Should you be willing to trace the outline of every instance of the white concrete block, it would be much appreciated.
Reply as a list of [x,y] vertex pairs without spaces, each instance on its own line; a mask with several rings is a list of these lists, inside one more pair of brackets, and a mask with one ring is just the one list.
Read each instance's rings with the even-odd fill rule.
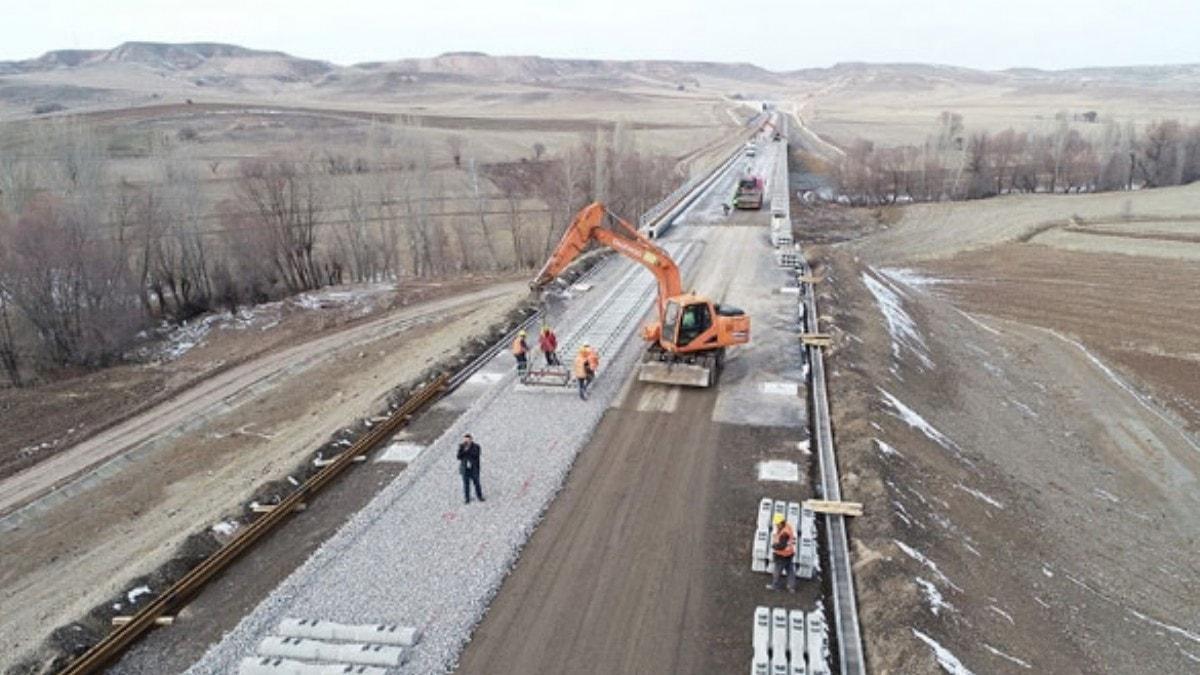
[[758,605],[755,610],[753,632],[753,646],[755,663],[760,662],[766,664],[769,659],[770,649],[770,608]]
[[389,624],[344,624],[322,620],[285,618],[278,627],[277,632],[280,636],[336,641],[369,643],[411,647],[420,640],[420,632],[419,628]]
[[798,538],[801,530],[801,505],[797,502],[787,502],[786,519],[788,523],[792,527]]
[[308,661],[318,661],[376,666],[396,667],[402,665],[406,660],[406,653],[402,647],[357,643],[333,643],[316,640],[290,637],[267,637],[259,645],[257,650],[260,655]]
[[798,483],[800,479],[799,467],[797,463],[784,460],[767,460],[757,464],[758,476],[758,480],[763,481],[768,481]]
[[771,526],[771,521],[773,509],[773,501],[769,498],[763,498],[760,502],[757,524],[757,529],[769,529]]
[[829,652],[827,631],[823,613],[819,610],[815,610],[806,614],[806,654],[808,665],[809,675],[828,675],[830,671],[828,663]]
[[772,664],[776,663],[776,656],[785,664],[787,663],[786,657],[788,645],[788,621],[787,610],[780,608],[773,608],[771,616],[771,648]]
[[805,611],[797,609],[791,609],[788,614],[789,626],[788,624],[789,658],[794,663],[803,663],[804,659],[806,635]]
[[769,547],[770,543],[770,537],[769,530],[765,528],[756,529],[755,537],[752,548],[752,571],[759,572],[769,572],[770,551]]
[[238,671],[239,675],[387,675],[387,669],[367,666],[361,666],[346,664],[313,664],[287,659],[259,656],[261,657],[245,657],[240,661]]
[[767,395],[794,396],[798,396],[798,384],[793,382],[765,382],[761,384],[762,392]]

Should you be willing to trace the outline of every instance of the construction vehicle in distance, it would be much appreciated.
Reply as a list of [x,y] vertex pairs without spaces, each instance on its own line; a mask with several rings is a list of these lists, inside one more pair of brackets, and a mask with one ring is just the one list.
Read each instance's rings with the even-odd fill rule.
[[541,290],[553,281],[594,242],[608,247],[642,265],[655,276],[657,283],[657,319],[643,327],[642,336],[649,344],[639,366],[638,381],[701,387],[716,385],[725,360],[726,348],[749,342],[750,318],[742,310],[717,304],[702,296],[683,292],[678,266],[668,254],[626,221],[610,213],[602,203],[594,202],[578,212],[553,253],[530,285],[533,290]]
[[764,195],[764,187],[762,179],[756,176],[748,176],[739,180],[735,191],[734,204],[737,209],[746,210],[757,210],[762,208]]

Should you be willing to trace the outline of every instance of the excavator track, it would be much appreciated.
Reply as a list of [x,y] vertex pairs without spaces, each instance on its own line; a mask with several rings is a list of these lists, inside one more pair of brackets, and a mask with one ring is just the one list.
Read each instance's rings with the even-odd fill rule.
[[711,387],[717,384],[724,362],[724,348],[702,352],[674,354],[662,349],[658,344],[651,344],[644,354],[638,370],[638,380],[644,382],[697,387]]

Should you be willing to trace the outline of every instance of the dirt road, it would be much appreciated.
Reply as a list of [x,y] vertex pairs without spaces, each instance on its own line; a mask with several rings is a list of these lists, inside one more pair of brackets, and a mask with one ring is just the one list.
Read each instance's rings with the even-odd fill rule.
[[[279,378],[305,370],[325,360],[340,347],[373,340],[506,295],[511,295],[521,285],[514,283],[416,306],[294,347],[263,356],[204,381],[156,407],[96,435],[26,470],[0,481],[0,516],[7,516],[71,482],[75,478],[108,460],[179,431],[201,418],[236,405],[235,400],[273,385]],[[74,490],[59,490],[60,495],[71,494]]]
[[750,571],[750,562],[757,504],[762,497],[797,500],[812,496],[806,483],[760,483],[756,463],[769,458],[798,462],[802,476],[807,474],[807,457],[796,451],[803,434],[803,397],[766,394],[769,382],[801,382],[793,301],[772,292],[787,276],[773,265],[766,241],[766,211],[737,213],[723,222],[719,203],[728,193],[711,195],[692,209],[696,220],[721,225],[682,227],[678,236],[698,236],[706,241],[693,285],[716,300],[741,306],[752,316],[752,344],[734,351],[717,388],[702,390],[632,382],[604,417],[547,514],[461,657],[459,673],[727,673],[747,670],[751,657],[751,618],[756,605],[813,608],[820,584],[807,582],[795,596],[767,591],[767,576]]
[[392,315],[286,351],[225,374],[220,387],[205,387],[200,395],[173,402],[160,413],[141,416],[129,431],[146,441],[72,484],[70,498],[52,497],[11,515],[0,523],[4,544],[0,551],[0,671],[29,654],[55,628],[85,615],[93,606],[129,590],[174,554],[188,534],[209,526],[236,509],[264,482],[284,478],[298,460],[348,421],[374,413],[391,387],[412,378],[502,317],[528,290],[518,283],[398,311]]
[[[754,475],[755,460],[795,445],[795,430],[746,427],[712,422],[716,391],[675,388],[667,400],[660,385],[634,384],[603,420],[572,471],[568,483],[533,536],[464,653],[458,673],[727,673],[744,670],[750,661],[750,620],[754,607],[784,597],[763,588],[767,577],[750,572],[749,563],[756,505],[763,488]],[[818,589],[812,583],[786,601],[811,604]]]

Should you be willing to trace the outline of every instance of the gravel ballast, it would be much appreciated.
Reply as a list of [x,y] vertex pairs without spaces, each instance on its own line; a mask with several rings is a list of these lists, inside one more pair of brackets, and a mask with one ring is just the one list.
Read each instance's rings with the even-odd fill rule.
[[[391,671],[397,674],[442,672],[452,669],[461,650],[546,509],[562,485],[573,462],[640,355],[640,342],[628,344],[656,290],[652,276],[625,260],[613,259],[595,273],[595,289],[570,301],[556,327],[568,349],[584,341],[597,345],[610,345],[588,402],[571,393],[516,387],[512,357],[504,349],[484,370],[504,375],[497,383],[463,385],[488,388],[435,443],[325,544],[187,672],[192,675],[235,673],[241,657],[253,655],[258,642],[271,634],[284,618],[318,619],[348,623],[380,623],[418,626],[424,634],[407,664]],[[482,447],[482,482],[487,502],[465,505],[454,450],[463,433],[471,432]],[[595,313],[630,317],[618,326],[590,319]],[[623,303],[639,302],[639,309],[626,313]],[[563,349],[560,354],[567,363],[573,354]]]

